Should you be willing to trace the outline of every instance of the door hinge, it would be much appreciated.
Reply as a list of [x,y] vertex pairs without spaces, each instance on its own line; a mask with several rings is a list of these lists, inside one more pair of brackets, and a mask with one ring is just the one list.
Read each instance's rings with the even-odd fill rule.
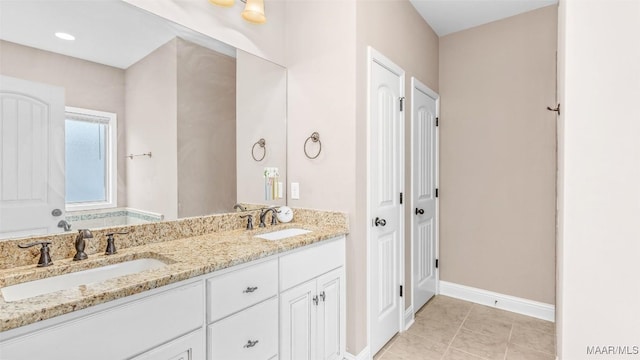
[[400,111],[403,111],[403,106],[405,98],[406,97],[401,97],[399,98],[400,104]]
[[440,126],[439,125],[439,117],[436,117],[435,124],[436,127]]
[[435,268],[438,268],[439,266],[439,259],[435,259]]
[[438,198],[439,196],[439,190],[437,187],[435,190],[435,197]]
[[400,196],[400,204],[403,204],[403,194],[401,191]]
[[403,297],[403,287],[404,286],[400,285],[400,297]]

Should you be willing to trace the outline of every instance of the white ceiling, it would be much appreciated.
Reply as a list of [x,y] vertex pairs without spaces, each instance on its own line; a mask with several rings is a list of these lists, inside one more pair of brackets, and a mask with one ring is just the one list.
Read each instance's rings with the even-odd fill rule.
[[557,4],[558,0],[410,0],[412,4],[437,34],[438,36],[442,36],[512,16],[546,6]]
[[[118,0],[66,1],[57,0],[33,1],[0,1],[0,39],[124,69],[127,68],[176,36],[231,56],[235,57],[235,48],[141,10]],[[65,32],[76,36],[76,41],[66,41],[54,37],[54,32]]]

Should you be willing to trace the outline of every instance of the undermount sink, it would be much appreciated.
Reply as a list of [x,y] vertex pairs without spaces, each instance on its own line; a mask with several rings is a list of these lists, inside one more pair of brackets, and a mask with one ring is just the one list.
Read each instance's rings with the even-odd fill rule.
[[291,228],[289,229],[285,229],[257,235],[254,236],[266,240],[280,240],[299,235],[310,233],[312,231],[298,228]]
[[95,268],[31,281],[2,288],[0,291],[6,302],[18,301],[37,296],[62,290],[73,288],[80,285],[104,281],[118,277],[137,273],[148,270],[161,268],[168,264],[156,259],[144,258]]

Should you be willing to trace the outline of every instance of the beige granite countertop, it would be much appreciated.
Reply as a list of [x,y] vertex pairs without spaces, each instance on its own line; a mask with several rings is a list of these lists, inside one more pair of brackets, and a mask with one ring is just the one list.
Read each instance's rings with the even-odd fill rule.
[[[244,263],[342,235],[348,233],[348,226],[333,226],[327,224],[291,223],[253,230],[238,229],[215,232],[168,241],[152,243],[120,249],[117,254],[109,256],[99,253],[89,255],[89,259],[75,262],[68,258],[55,261],[53,265],[45,268],[38,268],[34,265],[14,267],[0,270],[0,287],[3,287],[51,276],[78,271],[89,268],[141,258],[155,258],[163,261],[169,265],[161,268],[124,276],[102,282],[83,285],[18,301],[7,302],[0,296],[0,331],[5,331],[106,302]],[[304,228],[313,232],[276,241],[262,240],[254,235],[293,227]]]

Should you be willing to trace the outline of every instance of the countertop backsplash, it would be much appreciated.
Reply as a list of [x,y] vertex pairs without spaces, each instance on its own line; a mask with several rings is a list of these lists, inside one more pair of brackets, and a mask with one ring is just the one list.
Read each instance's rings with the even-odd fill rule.
[[[93,238],[87,239],[85,252],[90,256],[97,253],[103,253],[107,247],[106,234],[114,232],[128,232],[128,234],[116,235],[116,249],[121,249],[197,236],[217,232],[246,228],[246,219],[242,219],[239,215],[250,214],[254,216],[254,229],[258,230],[260,210],[212,215],[180,219],[179,220],[92,229]],[[0,241],[0,269],[8,269],[21,266],[36,265],[40,254],[40,247],[36,246],[28,249],[21,249],[16,245],[37,241],[51,241],[50,252],[53,261],[70,258],[75,254],[74,244],[78,228],[71,231],[59,234],[12,239]],[[320,226],[331,226],[348,232],[349,225],[346,214],[339,212],[295,208],[293,224],[306,224]],[[281,224],[274,227],[267,225],[263,232],[276,230]]]

